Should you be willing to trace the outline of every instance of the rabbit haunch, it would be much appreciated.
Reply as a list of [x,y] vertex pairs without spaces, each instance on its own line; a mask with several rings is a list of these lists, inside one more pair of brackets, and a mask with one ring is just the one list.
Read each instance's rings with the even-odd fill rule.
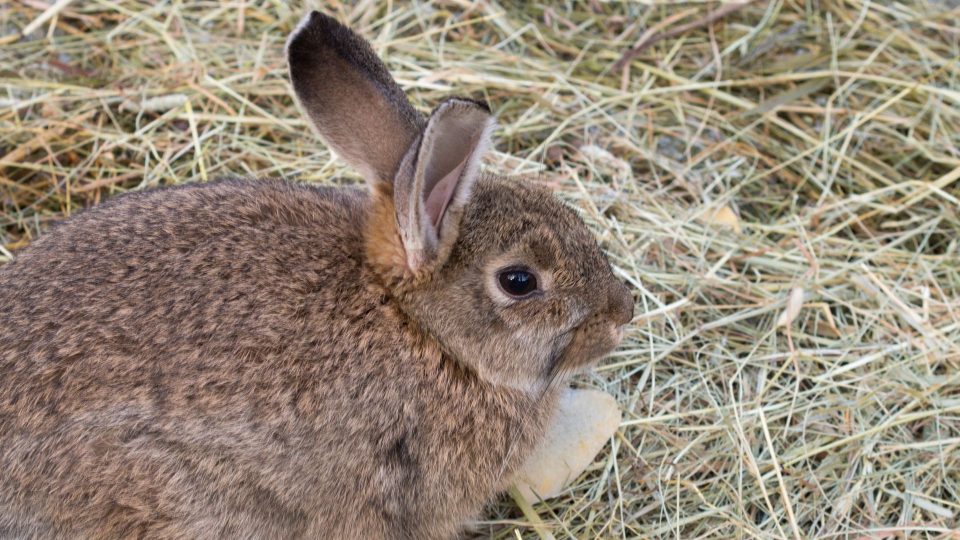
[[[298,28],[287,45],[291,80],[301,107],[328,145],[366,177],[370,190],[308,186],[279,180],[233,180],[128,194],[76,215],[48,232],[0,270],[0,527],[0,537],[195,537],[449,538],[512,480],[544,435],[569,377],[615,347],[632,313],[632,299],[578,216],[544,190],[479,171],[493,123],[487,106],[461,97],[443,102],[426,119],[416,112],[366,42],[329,17],[314,12]],[[538,290],[520,299],[499,288],[497,276],[507,268],[536,276]]]

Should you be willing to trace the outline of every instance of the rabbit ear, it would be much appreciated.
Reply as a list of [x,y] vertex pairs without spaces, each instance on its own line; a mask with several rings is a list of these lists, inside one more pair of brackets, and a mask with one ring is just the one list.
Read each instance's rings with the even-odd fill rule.
[[456,239],[460,216],[479,174],[479,160],[488,147],[494,120],[485,104],[462,98],[454,98],[446,101],[434,110],[419,142],[410,148],[394,182],[394,199],[399,227],[408,267],[414,271],[439,262]]
[[332,18],[315,11],[303,19],[288,41],[286,50],[290,76],[297,100],[320,136],[337,154],[365,176],[373,187],[382,182],[391,182],[404,155],[423,129],[424,119],[411,105],[384,65],[366,41]]

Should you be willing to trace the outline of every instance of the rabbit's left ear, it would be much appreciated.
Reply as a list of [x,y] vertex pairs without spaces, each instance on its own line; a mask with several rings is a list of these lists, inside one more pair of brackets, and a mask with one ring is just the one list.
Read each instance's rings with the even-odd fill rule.
[[405,154],[423,130],[423,118],[413,107],[368,42],[332,18],[318,12],[312,12],[304,18],[286,44],[290,77],[297,100],[313,127],[336,153],[364,176],[373,189],[383,188],[392,181]]
[[440,263],[457,237],[461,215],[479,175],[479,161],[490,145],[490,135],[495,123],[487,106],[483,103],[461,98],[453,98],[444,102],[434,110],[420,139],[411,146],[400,167],[394,182],[394,200],[399,228],[408,267],[415,271]]

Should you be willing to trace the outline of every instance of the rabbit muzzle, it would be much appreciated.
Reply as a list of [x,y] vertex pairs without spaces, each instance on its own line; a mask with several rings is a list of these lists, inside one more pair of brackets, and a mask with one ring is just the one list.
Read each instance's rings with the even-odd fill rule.
[[552,370],[567,373],[575,373],[588,367],[616,348],[623,339],[625,327],[633,318],[633,296],[625,285],[618,283],[607,296],[607,305],[595,310],[569,332],[570,339]]

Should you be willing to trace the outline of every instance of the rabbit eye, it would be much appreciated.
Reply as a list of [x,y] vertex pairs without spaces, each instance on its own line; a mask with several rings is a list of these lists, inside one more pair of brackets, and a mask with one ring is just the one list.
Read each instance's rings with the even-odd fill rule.
[[508,269],[500,272],[498,276],[498,281],[501,288],[504,292],[513,297],[518,298],[526,297],[537,290],[537,280],[533,273],[522,269]]

